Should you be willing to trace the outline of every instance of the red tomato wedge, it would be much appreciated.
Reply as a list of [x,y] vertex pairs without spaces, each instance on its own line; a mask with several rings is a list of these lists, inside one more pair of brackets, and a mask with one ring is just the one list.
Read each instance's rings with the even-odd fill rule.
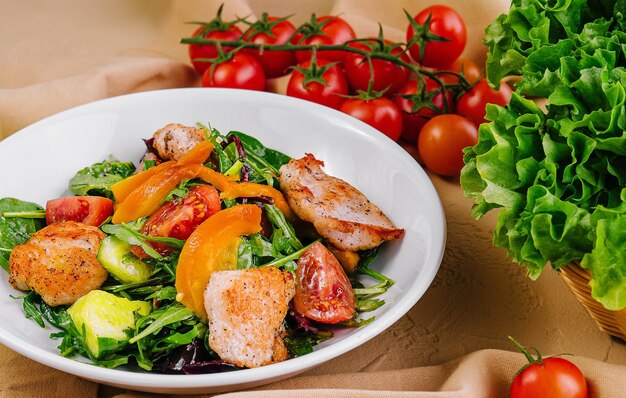
[[48,225],[66,221],[74,221],[93,226],[99,226],[109,217],[113,214],[113,201],[107,198],[95,196],[75,196],[73,197],[64,197],[51,200],[46,203],[46,221]]
[[296,273],[297,280],[294,301],[296,311],[308,318],[322,323],[331,324],[347,321],[354,318],[356,303],[351,284],[345,272],[336,258],[325,246],[317,242],[304,252],[297,262],[298,267]]
[[[164,204],[154,213],[148,218],[141,231],[144,234],[152,236],[169,237],[186,240],[201,223],[219,211],[221,207],[218,191],[213,186],[207,185],[198,185],[190,188],[186,197],[169,201]],[[151,246],[161,255],[167,255],[172,253],[173,249],[168,245],[155,242],[150,242]],[[132,250],[138,257],[143,258],[147,255],[139,248],[137,247]]]

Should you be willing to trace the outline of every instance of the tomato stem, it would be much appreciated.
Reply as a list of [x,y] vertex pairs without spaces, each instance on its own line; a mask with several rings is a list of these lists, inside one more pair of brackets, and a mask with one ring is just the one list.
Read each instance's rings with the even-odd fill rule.
[[542,359],[541,355],[537,349],[533,348],[533,349],[537,355],[537,358],[534,358],[526,348],[518,342],[511,336],[508,336],[509,340],[523,353],[529,362],[529,364],[540,364],[542,363]]

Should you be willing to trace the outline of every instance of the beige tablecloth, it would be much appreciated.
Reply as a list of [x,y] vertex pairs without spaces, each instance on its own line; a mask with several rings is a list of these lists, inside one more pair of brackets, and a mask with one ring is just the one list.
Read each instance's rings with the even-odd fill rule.
[[[508,334],[546,354],[571,353],[570,359],[581,367],[590,384],[593,397],[622,397],[626,388],[626,344],[601,333],[555,272],[548,270],[534,283],[526,277],[522,268],[512,264],[503,251],[492,248],[491,242],[494,214],[476,222],[469,215],[471,202],[463,197],[458,181],[431,176],[445,208],[448,225],[447,248],[440,271],[426,294],[402,319],[375,339],[298,377],[263,387],[262,391],[234,393],[228,397],[378,397],[504,397],[514,373],[525,361],[507,340]],[[188,64],[186,47],[177,43],[181,37],[190,35],[194,27],[183,22],[211,19],[220,2],[212,0],[111,0],[103,2],[72,0],[46,1],[24,0],[20,1],[0,0],[0,139],[45,116],[93,100],[137,91],[198,85],[199,80]],[[406,23],[402,9],[415,13],[433,1],[386,0],[376,1],[343,0],[269,1],[225,1],[224,17],[258,15],[263,11],[276,15],[294,14],[294,22],[307,20],[311,12],[340,14],[354,26],[360,36],[376,35],[379,21],[390,39],[403,40]],[[0,346],[0,394],[7,397],[138,396],[114,388],[103,386],[42,366]],[[470,37],[466,55],[482,62],[485,48],[480,43],[484,26],[507,8],[508,1],[444,1],[439,2],[453,4],[466,19]],[[281,91],[285,79],[273,83],[274,90]]]

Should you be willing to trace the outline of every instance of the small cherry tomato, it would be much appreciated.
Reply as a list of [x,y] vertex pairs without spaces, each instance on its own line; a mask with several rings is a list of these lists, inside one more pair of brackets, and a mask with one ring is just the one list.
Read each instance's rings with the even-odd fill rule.
[[113,214],[114,205],[112,200],[104,197],[92,196],[75,196],[71,197],[65,197],[49,200],[46,204],[46,221],[48,225],[66,221],[74,221],[93,226],[99,226],[108,218]]
[[511,89],[506,83],[501,82],[499,90],[495,90],[487,83],[486,79],[483,78],[469,91],[461,96],[457,101],[456,106],[456,113],[466,117],[473,121],[477,126],[486,122],[485,116],[486,114],[486,105],[491,103],[496,105],[505,106],[510,100],[512,93]]
[[[451,8],[443,5],[433,5],[421,11],[413,18],[416,23],[423,27],[430,16],[430,23],[427,30],[432,34],[448,39],[447,41],[430,41],[425,43],[423,56],[421,63],[424,66],[442,69],[449,65],[460,56],[466,46],[467,35],[465,23],[459,14]],[[420,45],[416,43],[409,48],[410,53],[412,57],[416,62],[420,63]],[[412,25],[413,24],[409,24],[406,35],[407,43],[411,40],[416,33]]]
[[357,98],[350,98],[343,103],[339,110],[356,118],[368,124],[377,129],[396,142],[399,138],[402,131],[402,113],[396,104],[386,98],[379,98],[368,100]]
[[306,317],[322,323],[331,324],[347,321],[354,318],[356,303],[351,284],[345,272],[338,261],[328,249],[319,242],[317,242],[304,252],[297,262],[296,276],[297,280],[294,301],[295,310]]
[[515,377],[511,385],[510,394],[510,398],[534,398],[539,397],[562,398],[588,398],[588,389],[586,380],[579,368],[575,366],[572,362],[562,358],[552,357],[543,359],[539,353],[537,353],[537,359],[533,358],[527,350],[513,339],[510,338],[526,356],[529,362]]
[[[327,106],[335,109],[339,108],[346,98],[342,97],[349,94],[348,84],[343,70],[336,64],[329,66],[330,61],[324,60],[317,60],[315,68],[312,68],[310,60],[297,66],[302,69],[296,69],[292,74],[288,83],[286,93],[289,96],[300,98]],[[323,78],[324,84],[312,76],[313,80],[306,82],[305,74],[302,70],[304,70],[309,74],[318,75],[317,78]]]
[[[278,45],[285,44],[292,36],[295,31],[294,25],[287,20],[281,20],[276,17],[267,17],[264,15],[262,22],[266,30],[256,31],[251,31],[244,36],[245,40],[252,43],[261,44]],[[265,73],[266,78],[274,78],[282,76],[288,73],[288,68],[296,63],[296,59],[293,51],[272,51],[265,49],[263,51],[252,49],[245,49],[247,53],[254,56],[261,64]]]
[[[441,70],[451,71],[459,74],[463,74],[468,82],[471,84],[475,83],[484,76],[482,68],[475,62],[467,58],[459,58],[450,65]],[[450,74],[440,74],[438,77],[446,83],[449,84],[454,84],[458,83],[458,77]]]
[[[218,192],[213,186],[207,185],[199,185],[189,188],[188,194],[183,198],[178,198],[165,203],[150,216],[141,229],[141,233],[152,236],[169,237],[186,240],[197,227],[204,221],[221,209],[221,205]],[[168,245],[156,242],[149,242],[154,249],[162,255],[167,255],[172,253],[173,249]],[[140,247],[133,247],[132,251],[140,258],[144,258],[147,256]]]
[[[210,26],[201,26],[194,32],[193,37],[202,36],[207,39],[226,41],[234,41],[240,39],[242,35],[242,31],[235,25],[230,25],[216,30]],[[211,64],[205,61],[196,61],[196,59],[205,58],[209,59],[218,57],[218,51],[215,45],[209,45],[189,44],[189,57],[192,62],[194,68],[201,76]],[[231,51],[232,47],[222,47],[225,52]]]
[[[403,86],[409,78],[410,71],[404,67],[390,61],[374,58],[372,60],[372,68],[374,73],[373,82],[373,90],[379,92],[385,90],[384,95],[390,96]],[[364,56],[356,53],[347,53],[344,64],[347,78],[350,85],[353,90],[367,91],[371,74],[370,67]],[[370,45],[360,42],[355,42],[348,44],[352,47],[370,52],[372,51]],[[402,52],[402,47],[396,47],[390,50],[391,54],[398,55]],[[408,63],[410,59],[405,53],[399,58]],[[386,45],[392,44],[392,41],[385,40]],[[371,45],[375,45],[376,41],[370,40]]]
[[[339,17],[335,16],[323,16],[316,18],[316,22],[323,25],[321,28],[321,33],[312,36],[300,42],[300,37],[296,41],[307,45],[333,45],[342,44],[347,41],[355,39],[356,35],[353,29],[346,21]],[[347,54],[345,51],[333,50],[317,51],[317,58],[324,59],[331,61],[343,61]],[[296,51],[296,56],[299,64],[311,58],[311,52],[304,50]]]
[[212,87],[233,88],[255,90],[261,91],[265,89],[266,81],[263,69],[260,64],[254,57],[244,53],[240,52],[234,55],[231,59],[217,65],[212,69],[210,66],[204,73],[202,83],[202,87]]
[[[403,126],[401,135],[403,139],[412,143],[416,143],[420,132],[425,123],[430,119],[442,113],[444,109],[444,95],[440,92],[430,99],[431,104],[439,110],[439,113],[426,105],[421,106],[413,113],[414,102],[409,98],[403,97],[404,95],[417,96],[424,84],[423,91],[424,89],[426,94],[441,90],[440,86],[432,80],[428,78],[420,80],[411,80],[400,89],[394,99],[395,104],[401,109],[402,113]],[[453,105],[451,93],[447,92],[448,107]]]
[[421,159],[428,169],[439,175],[446,176],[458,176],[464,165],[463,156],[463,148],[475,145],[478,139],[477,126],[469,120],[460,116],[452,114],[436,115],[423,126],[418,139],[418,151]]

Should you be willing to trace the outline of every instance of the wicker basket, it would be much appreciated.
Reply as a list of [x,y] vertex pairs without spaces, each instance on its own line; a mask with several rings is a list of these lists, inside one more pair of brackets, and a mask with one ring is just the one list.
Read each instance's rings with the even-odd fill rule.
[[591,296],[591,288],[589,284],[591,277],[588,271],[575,264],[571,264],[560,269],[560,274],[563,279],[577,298],[595,321],[600,330],[626,341],[626,310],[614,311],[608,310]]

